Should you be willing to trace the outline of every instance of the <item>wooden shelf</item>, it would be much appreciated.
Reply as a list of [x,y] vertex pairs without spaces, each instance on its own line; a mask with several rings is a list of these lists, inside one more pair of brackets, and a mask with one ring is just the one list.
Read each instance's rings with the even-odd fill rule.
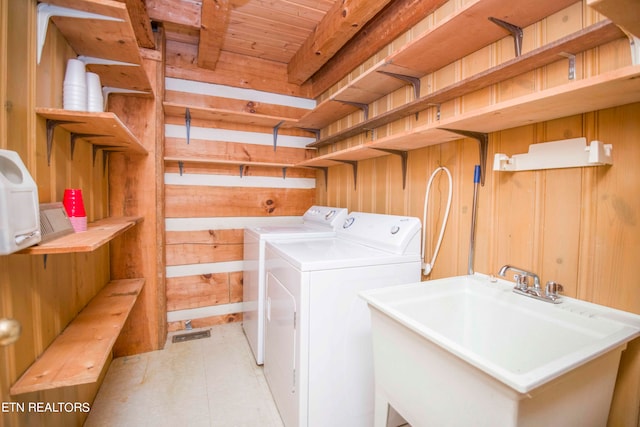
[[408,131],[396,134],[346,149],[327,154],[299,163],[298,166],[325,165],[338,164],[330,162],[337,160],[361,160],[380,156],[379,149],[407,151],[459,139],[460,135],[450,132],[444,129],[458,129],[484,133],[488,133],[516,127],[637,102],[640,102],[640,90],[638,90],[638,79],[640,79],[640,65],[632,65],[590,78],[571,82],[563,85],[513,99],[423,125]]
[[338,101],[346,101],[364,104],[368,104],[405,85],[406,82],[381,73],[385,72],[420,78],[507,36],[508,32],[487,19],[492,16],[523,28],[543,19],[573,4],[576,0],[550,0],[538,1],[525,4],[500,0],[476,0],[469,3],[422,34],[399,50],[378,63],[333,95],[331,99],[321,103],[315,109],[300,120],[299,126],[309,128],[322,128],[357,110],[354,106],[341,105]]
[[294,163],[264,162],[258,161],[252,161],[230,160],[226,159],[204,158],[176,157],[169,156],[164,158],[165,162],[179,162],[197,164],[219,164],[245,166],[259,166],[283,168],[296,167],[298,166]]
[[119,19],[119,21],[54,16],[51,19],[55,25],[76,53],[84,56],[122,62],[134,65],[108,65],[88,64],[86,69],[100,75],[102,85],[126,89],[148,92],[152,96],[152,88],[147,75],[142,65],[142,61],[136,38],[125,2],[97,0],[44,0],[45,3],[76,10],[102,15]]
[[100,113],[76,111],[51,108],[37,108],[36,113],[42,117],[57,123],[57,125],[78,136],[83,140],[97,146],[103,147],[105,146],[117,148],[122,148],[122,151],[128,151],[143,154],[148,154],[148,152],[133,133],[129,130],[115,114],[110,112],[104,112]]
[[640,37],[640,3],[636,0],[587,0],[587,5],[593,8],[605,16],[609,18],[618,25],[636,37]]
[[103,288],[28,369],[10,389],[10,394],[14,395],[56,388],[96,382],[111,353],[114,344],[144,284],[144,279],[124,279],[110,282]]
[[69,234],[41,245],[32,246],[21,251],[18,253],[35,255],[44,254],[55,254],[79,252],[91,252],[120,235],[130,228],[142,221],[142,217],[116,217],[112,218],[107,218],[90,223],[87,231]]
[[563,54],[576,54],[623,37],[624,33],[610,20],[605,20],[568,36],[512,59],[494,67],[396,108],[338,132],[307,146],[319,148],[387,124],[399,119],[418,113],[435,104],[440,104],[453,99],[557,61],[561,59]]
[[258,126],[288,128],[298,128],[298,120],[306,113],[308,109],[256,102],[248,100],[242,100],[171,91],[167,91],[163,103],[165,115],[184,119],[187,107],[192,119],[246,124]]

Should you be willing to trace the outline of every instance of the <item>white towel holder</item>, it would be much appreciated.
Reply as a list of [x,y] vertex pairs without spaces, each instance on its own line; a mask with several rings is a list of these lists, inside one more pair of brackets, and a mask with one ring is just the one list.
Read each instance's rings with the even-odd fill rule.
[[595,140],[588,145],[585,137],[576,138],[529,145],[528,153],[514,155],[510,157],[505,154],[499,153],[494,154],[494,171],[505,171],[509,172],[533,170],[609,165],[613,164],[612,153],[612,145]]

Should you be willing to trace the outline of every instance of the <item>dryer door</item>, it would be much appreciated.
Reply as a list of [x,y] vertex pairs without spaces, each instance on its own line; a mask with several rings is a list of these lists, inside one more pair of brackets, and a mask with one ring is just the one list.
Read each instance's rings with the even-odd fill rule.
[[266,311],[264,368],[265,376],[277,405],[285,425],[290,426],[296,425],[298,421],[298,393],[296,371],[296,302],[294,297],[289,291],[272,273],[268,272],[266,280]]

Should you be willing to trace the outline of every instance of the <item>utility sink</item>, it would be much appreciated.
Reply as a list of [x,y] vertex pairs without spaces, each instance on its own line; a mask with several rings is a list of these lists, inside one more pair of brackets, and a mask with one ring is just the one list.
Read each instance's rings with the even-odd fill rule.
[[376,391],[376,426],[386,426],[389,404],[414,427],[431,425],[446,426],[601,426],[606,424],[621,353],[628,342],[640,335],[640,316],[566,297],[558,304],[552,304],[512,293],[513,283],[479,274],[475,274],[374,290],[361,293],[371,309]]

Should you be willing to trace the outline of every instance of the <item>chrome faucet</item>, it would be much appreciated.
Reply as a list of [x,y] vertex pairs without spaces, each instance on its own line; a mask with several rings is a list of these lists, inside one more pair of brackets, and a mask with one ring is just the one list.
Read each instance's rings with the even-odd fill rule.
[[[516,293],[542,300],[548,302],[557,303],[561,302],[558,292],[563,290],[563,286],[558,283],[550,281],[546,283],[545,291],[543,291],[540,285],[539,277],[534,273],[509,265],[505,265],[499,270],[498,275],[505,277],[507,271],[510,270],[516,272],[514,279],[516,283],[513,290]],[[530,288],[528,280],[529,277],[533,277],[534,285]]]

